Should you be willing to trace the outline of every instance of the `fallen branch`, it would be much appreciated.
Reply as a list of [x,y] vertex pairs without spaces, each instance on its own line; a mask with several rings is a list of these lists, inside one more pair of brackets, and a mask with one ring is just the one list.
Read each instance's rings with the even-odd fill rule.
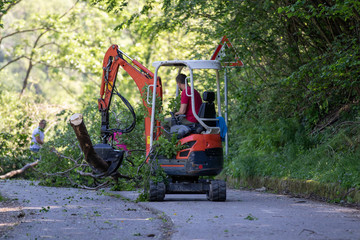
[[[151,148],[148,154],[145,159],[139,166],[137,170],[137,174],[139,174],[140,169],[144,166],[145,163],[147,163],[149,158],[153,152],[153,148]],[[156,151],[155,157],[157,156],[157,152]]]
[[38,165],[39,160],[35,161],[36,162],[26,164],[23,168],[16,170],[14,170],[4,175],[2,175],[1,174],[0,179],[2,179],[10,178],[16,175],[20,174],[24,172],[29,168],[33,168],[34,166]]
[[61,172],[49,173],[47,173],[41,172],[35,169],[34,170],[39,173],[45,176],[57,176],[64,177],[68,176],[68,172],[69,173],[75,169],[79,167],[86,167],[89,165],[87,164],[78,164],[73,167]]
[[[94,178],[96,178],[107,177],[103,174],[93,174],[88,172],[76,171],[76,172],[82,176],[88,176]],[[117,174],[117,177],[122,178],[123,178],[130,180],[135,178],[128,176],[120,174]]]
[[83,157],[82,153],[76,160],[70,157],[68,157],[64,155],[59,152],[54,148],[52,148],[51,151],[52,152],[56,154],[58,156],[56,157],[67,159],[73,162],[78,165],[80,164],[78,163]]
[[341,113],[346,112],[348,112],[351,108],[352,104],[346,104],[336,111],[330,114],[326,117],[323,120],[324,123],[317,125],[315,128],[311,133],[311,135],[312,135],[321,131],[327,127],[331,125],[337,121],[340,117]]
[[108,181],[106,181],[106,182],[99,185],[95,187],[90,187],[83,185],[79,184],[75,182],[71,179],[69,177],[69,180],[73,185],[78,187],[79,188],[85,189],[88,190],[97,190],[101,188],[105,188],[105,187],[109,186],[110,182]]

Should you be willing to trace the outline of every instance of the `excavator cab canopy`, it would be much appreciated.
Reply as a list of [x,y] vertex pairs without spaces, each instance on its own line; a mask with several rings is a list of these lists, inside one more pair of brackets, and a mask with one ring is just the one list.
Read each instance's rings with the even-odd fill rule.
[[[187,86],[189,80],[191,91],[190,93],[185,93],[189,96],[192,96],[191,100],[192,102],[192,109],[194,116],[197,120],[205,129],[207,134],[216,134],[220,132],[220,128],[216,126],[211,126],[205,122],[212,121],[217,121],[217,118],[212,119],[207,119],[199,117],[195,110],[194,95],[194,77],[193,70],[198,69],[213,69],[216,73],[217,103],[218,113],[220,117],[221,115],[220,87],[219,70],[221,70],[221,63],[216,60],[171,60],[169,61],[157,61],[152,64],[155,68],[154,81],[152,87],[156,86],[156,81],[160,67],[178,67],[180,70],[186,66],[189,70],[189,74],[188,81],[184,82]],[[150,148],[152,145],[154,140],[153,136],[155,125],[156,93],[157,92],[153,91],[152,102],[151,101],[152,109],[151,119],[150,140]],[[148,101],[149,105],[151,103]]]
[[152,64],[156,69],[156,70],[161,66],[166,66],[183,67],[187,67],[190,69],[210,69],[221,70],[221,64],[219,61],[215,60],[171,60],[169,61],[156,61]]

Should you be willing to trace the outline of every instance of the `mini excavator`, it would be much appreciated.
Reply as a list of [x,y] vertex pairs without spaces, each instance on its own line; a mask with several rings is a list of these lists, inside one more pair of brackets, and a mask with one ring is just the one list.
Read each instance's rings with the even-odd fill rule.
[[[186,82],[190,87],[191,91],[185,93],[189,96],[194,96],[194,71],[205,69],[213,69],[216,73],[217,112],[221,118],[220,86],[219,73],[222,64],[216,60],[188,60],[158,61],[153,63],[154,73],[119,49],[118,45],[112,45],[106,53],[103,62],[103,72],[100,91],[100,99],[98,99],[98,106],[101,116],[101,131],[102,143],[94,146],[95,151],[109,164],[110,171],[116,171],[121,164],[124,153],[112,147],[109,143],[113,137],[115,132],[128,133],[134,129],[136,121],[134,111],[130,104],[117,90],[115,86],[119,66],[128,73],[137,85],[147,111],[145,118],[145,130],[146,154],[151,156],[154,143],[162,133],[161,123],[156,117],[157,111],[162,108],[156,99],[163,100],[163,93],[162,80],[158,77],[159,69],[165,67],[178,68],[179,73],[186,67],[189,71],[189,76]],[[179,125],[178,119],[173,115],[173,125],[170,130],[170,134],[177,134],[178,143],[184,147],[172,159],[158,156],[158,163],[167,175],[167,182],[150,182],[149,201],[163,201],[166,194],[206,194],[209,201],[226,201],[226,181],[207,179],[206,177],[216,176],[223,170],[223,151],[219,123],[215,108],[215,92],[205,91],[203,95],[203,102],[198,113],[195,110],[194,97],[191,98],[192,104],[192,110],[197,122],[192,126],[185,128]],[[134,116],[134,122],[126,129],[109,128],[109,112],[113,95],[118,95]]]

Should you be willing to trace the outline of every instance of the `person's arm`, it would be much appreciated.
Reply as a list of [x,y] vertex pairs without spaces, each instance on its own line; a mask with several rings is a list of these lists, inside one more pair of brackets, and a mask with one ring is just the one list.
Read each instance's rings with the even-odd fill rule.
[[182,103],[178,112],[175,113],[175,115],[184,115],[186,113],[187,105],[187,104]]
[[42,145],[43,144],[44,144],[43,140],[42,142],[39,135],[35,137],[35,138],[37,142],[38,143]]

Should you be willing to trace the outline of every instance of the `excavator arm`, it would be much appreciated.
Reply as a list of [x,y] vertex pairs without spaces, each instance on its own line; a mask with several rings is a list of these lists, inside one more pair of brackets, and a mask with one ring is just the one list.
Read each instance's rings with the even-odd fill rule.
[[[131,58],[119,49],[118,45],[112,45],[106,52],[103,62],[103,72],[100,91],[100,97],[98,100],[98,107],[101,114],[101,135],[103,139],[103,143],[107,143],[108,137],[115,131],[121,131],[120,129],[109,129],[109,112],[112,98],[114,94],[116,80],[119,67],[125,70],[132,78],[135,82],[138,88],[142,98],[144,106],[145,106],[148,112],[145,118],[145,124],[146,146],[147,153],[149,152],[150,144],[148,139],[150,139],[151,109],[151,104],[147,104],[146,98],[148,89],[154,89],[153,83],[154,81],[154,74],[136,60]],[[160,78],[158,78],[155,90],[158,97],[162,98],[162,87]],[[133,129],[127,129],[126,131],[122,130],[124,132],[128,132]],[[118,93],[123,100],[124,101],[123,97]]]

